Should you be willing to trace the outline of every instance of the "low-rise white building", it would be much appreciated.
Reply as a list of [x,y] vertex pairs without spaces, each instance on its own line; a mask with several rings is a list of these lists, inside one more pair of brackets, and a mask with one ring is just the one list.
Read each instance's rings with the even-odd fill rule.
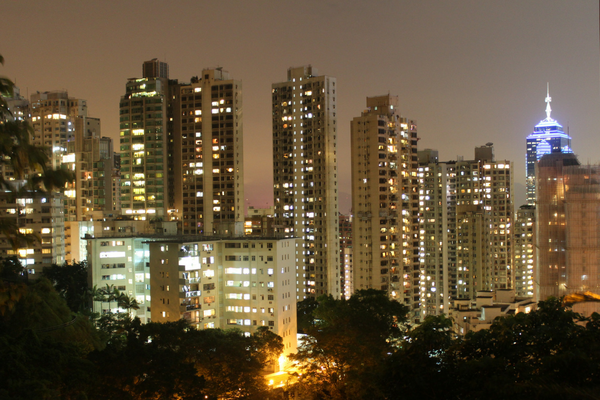
[[537,309],[537,303],[530,298],[523,298],[515,297],[515,291],[510,289],[500,289],[492,291],[477,291],[476,299],[454,299],[453,305],[450,309],[450,317],[454,320],[453,327],[456,334],[464,335],[471,331],[477,331],[490,328],[491,324],[497,317],[516,314],[521,312],[528,313]]
[[[249,335],[263,325],[283,338],[285,356],[297,351],[296,285],[296,272],[295,265],[296,239],[256,237],[225,238],[196,236],[186,237],[171,235],[141,235],[137,237],[131,234],[88,238],[92,281],[92,285],[99,289],[109,287],[136,299],[140,309],[130,311],[144,322],[164,322],[185,319],[197,329],[219,328],[223,329],[236,328]],[[114,302],[95,302],[94,311],[102,313],[124,311]]]
[[172,321],[184,318],[198,329],[222,328],[237,328],[248,334],[255,332],[258,327],[265,326],[283,338],[285,356],[296,351],[297,345],[296,298],[295,294],[296,280],[295,262],[296,242],[294,238],[244,238],[195,238],[190,240],[183,238],[157,240],[149,243],[152,310],[152,322]]
[[[150,322],[150,313],[151,301],[150,292],[149,243],[154,238],[146,237],[123,236],[87,238],[89,252],[88,261],[90,268],[92,288],[112,290],[116,289],[121,293],[135,299],[139,305],[139,310],[131,310],[133,316],[138,316],[143,323]],[[102,302],[94,301],[94,311],[103,314],[110,312],[123,312],[116,301],[108,302]]]

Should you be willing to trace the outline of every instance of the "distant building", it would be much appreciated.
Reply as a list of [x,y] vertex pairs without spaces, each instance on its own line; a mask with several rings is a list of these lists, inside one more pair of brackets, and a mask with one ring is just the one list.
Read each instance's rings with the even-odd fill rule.
[[21,235],[27,235],[32,240],[28,243],[24,240],[17,239],[14,243],[7,237],[3,235],[0,239],[0,253],[1,257],[17,256],[32,278],[36,278],[43,269],[54,264],[62,265],[65,260],[65,238],[64,227],[63,198],[61,194],[57,193],[52,194],[35,191],[27,191],[17,194],[13,192],[1,191],[0,196],[0,218],[6,226],[14,226]]
[[348,299],[353,294],[352,265],[352,215],[339,215],[340,260],[341,280],[342,294],[344,298]]
[[168,152],[172,145],[168,138],[172,131],[171,119],[173,114],[170,106],[171,94],[169,90],[168,67],[161,67],[157,59],[143,64],[144,77],[140,78],[132,78],[127,81],[124,94],[119,101],[120,125],[120,185],[120,200],[122,214],[133,216],[137,219],[169,218],[169,182],[168,159],[173,159]]
[[350,245],[350,247],[344,247],[341,251],[341,258],[343,262],[343,270],[342,268],[343,276],[343,295],[345,299],[349,299],[354,292],[353,271],[354,266],[353,261],[353,249]]
[[167,63],[159,61],[156,57],[154,59],[147,61],[143,62],[143,76],[148,78],[152,77],[169,79],[169,68]]
[[226,235],[243,236],[244,214],[243,123],[242,82],[233,78],[221,68],[203,70],[201,76],[192,78],[191,84],[180,84],[173,96],[174,121],[173,128],[174,182],[174,207],[182,219],[182,234]]
[[[536,217],[537,225],[536,238],[538,251],[536,276],[537,286],[537,300],[545,300],[551,296],[559,298],[570,293],[590,291],[594,293],[600,293],[600,219],[600,165],[581,165],[574,154],[555,153],[543,156],[538,164],[536,173],[538,189],[537,194]],[[573,310],[589,315],[600,310],[598,303],[582,303],[574,305]]]
[[337,154],[336,81],[333,77],[319,76],[316,69],[309,66],[288,69],[286,81],[272,84],[273,167],[275,216],[274,220],[276,235],[298,238],[297,269],[297,298],[316,297],[327,293],[338,299],[342,292],[341,282],[338,223]]
[[248,214],[245,219],[244,230],[244,234],[247,236],[261,236],[274,237],[274,232],[273,221],[274,207],[264,208],[255,208],[251,206],[248,209]]
[[496,161],[490,144],[475,148],[475,159],[439,162],[435,151],[427,150],[418,153],[421,160],[418,174],[420,182],[419,196],[421,221],[420,232],[420,253],[422,273],[420,277],[421,315],[439,315],[449,309],[451,298],[472,299],[478,291],[510,289],[514,287],[513,233],[514,225],[512,190],[513,186],[512,161]]
[[67,148],[67,144],[75,139],[75,127],[77,123],[86,126],[87,118],[87,104],[86,100],[70,97],[66,91],[49,91],[51,92],[36,93],[31,95],[31,123],[34,133],[33,142],[35,145],[47,148],[49,153],[51,166],[54,169],[60,168],[62,164],[62,157],[68,152]]
[[67,144],[67,153],[62,156],[61,165],[65,168],[73,172],[75,178],[74,182],[68,184],[64,190],[65,198],[65,220],[70,221],[90,220],[92,214],[100,212],[106,214],[120,213],[120,209],[115,209],[115,205],[113,184],[115,171],[114,164],[113,139],[100,136],[100,120],[95,118],[78,118],[75,122],[74,137],[72,141]]
[[550,117],[552,111],[550,106],[551,98],[548,91],[546,98],[546,113],[547,117],[534,127],[534,132],[529,135],[526,140],[527,147],[526,158],[526,175],[527,203],[530,205],[535,205],[536,195],[536,166],[541,157],[546,154],[555,153],[572,153],[571,146],[571,137],[563,131],[563,127],[555,120]]
[[537,303],[530,298],[520,298],[515,296],[514,290],[506,289],[508,290],[477,291],[476,295],[471,299],[455,299],[448,315],[453,319],[453,325],[455,333],[461,335],[465,335],[470,331],[476,332],[485,329],[489,329],[494,320],[498,317],[517,314],[521,312],[528,313],[537,309]]
[[5,98],[10,116],[8,116],[8,120],[25,121],[30,121],[31,117],[31,111],[30,102],[25,97],[21,96],[19,87],[13,87],[13,96],[10,98]]
[[420,299],[419,282],[420,276],[418,214],[419,201],[417,171],[418,167],[416,122],[401,116],[398,109],[398,100],[396,96],[367,97],[367,109],[351,121],[352,171],[352,207],[353,275],[352,282],[355,290],[370,289],[384,290],[392,298],[408,306],[417,318]]
[[517,297],[528,297],[533,298],[535,294],[535,273],[537,254],[535,220],[535,206],[527,205],[523,205],[517,210],[514,231],[514,257],[515,279],[514,288]]

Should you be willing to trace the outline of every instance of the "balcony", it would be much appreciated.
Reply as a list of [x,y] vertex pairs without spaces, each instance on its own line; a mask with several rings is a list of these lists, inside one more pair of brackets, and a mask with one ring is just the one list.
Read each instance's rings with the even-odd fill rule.
[[199,290],[195,291],[181,292],[180,293],[179,297],[182,298],[198,297],[201,296],[201,291]]

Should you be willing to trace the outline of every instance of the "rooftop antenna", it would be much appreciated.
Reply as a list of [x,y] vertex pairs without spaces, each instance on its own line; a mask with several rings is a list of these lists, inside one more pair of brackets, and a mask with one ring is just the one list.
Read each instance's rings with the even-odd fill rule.
[[550,107],[551,98],[549,94],[549,84],[547,81],[547,95],[545,99],[545,101],[547,104],[546,109],[547,119],[549,120],[551,119],[550,114],[551,116],[551,105]]

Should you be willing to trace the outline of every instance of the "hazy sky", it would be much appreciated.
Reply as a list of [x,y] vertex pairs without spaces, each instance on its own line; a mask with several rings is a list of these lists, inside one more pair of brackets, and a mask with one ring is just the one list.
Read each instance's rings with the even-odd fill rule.
[[246,197],[250,206],[261,207],[272,204],[271,83],[285,81],[287,68],[311,63],[322,74],[337,77],[340,212],[350,211],[350,120],[365,109],[365,97],[390,93],[399,96],[401,115],[418,121],[419,148],[438,148],[441,160],[455,159],[457,155],[472,159],[474,147],[493,141],[497,158],[514,161],[516,207],[525,200],[525,138],[545,115],[546,82],[550,82],[553,116],[572,134],[572,148],[582,162],[600,163],[600,127],[598,1],[584,0],[510,0],[312,1],[150,1],[32,1],[6,1],[2,6],[2,38],[0,51],[6,62],[0,73],[14,79],[24,95],[39,91],[66,89],[71,96],[88,100],[89,115],[101,118],[103,135],[118,139],[118,104],[128,78],[141,76],[142,62],[156,57],[170,64],[170,77],[186,82],[204,68],[221,66],[243,82]]

